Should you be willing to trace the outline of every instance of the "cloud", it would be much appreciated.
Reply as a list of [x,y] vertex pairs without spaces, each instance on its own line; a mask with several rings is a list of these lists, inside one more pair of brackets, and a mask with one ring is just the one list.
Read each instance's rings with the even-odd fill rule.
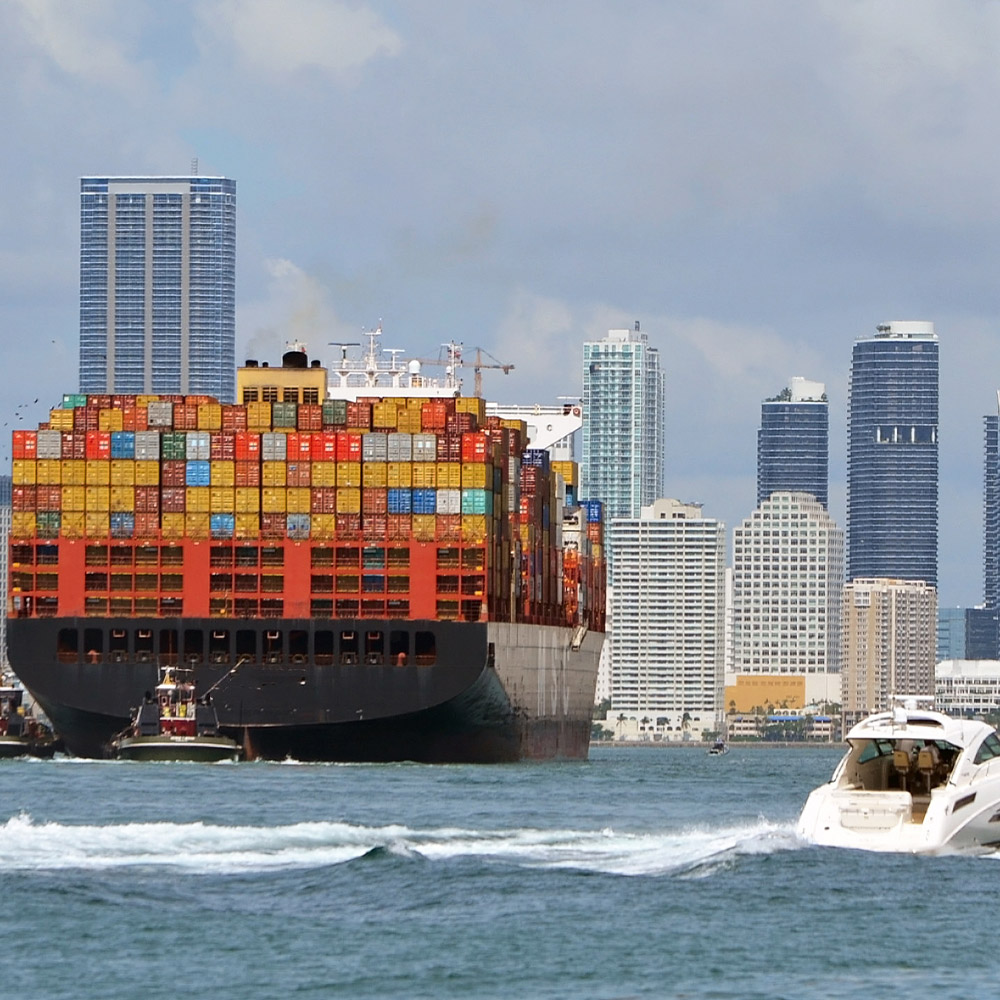
[[291,5],[281,0],[220,0],[214,4],[199,6],[197,13],[204,25],[233,46],[242,60],[255,69],[278,75],[285,75],[312,68],[337,75],[356,70],[378,56],[397,56],[403,46],[402,38],[384,23],[382,18],[366,6],[318,0],[301,0]]

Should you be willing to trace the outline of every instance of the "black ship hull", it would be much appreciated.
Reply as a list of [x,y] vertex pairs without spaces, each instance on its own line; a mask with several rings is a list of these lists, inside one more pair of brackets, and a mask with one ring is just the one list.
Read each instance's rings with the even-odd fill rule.
[[8,623],[9,656],[15,672],[45,712],[70,752],[83,757],[107,757],[111,740],[127,725],[137,704],[156,684],[159,664],[177,662],[194,669],[199,692],[211,691],[221,730],[241,743],[246,758],[340,761],[505,762],[525,759],[586,758],[596,673],[603,635],[553,626],[475,622],[385,620],[98,619],[11,619]]

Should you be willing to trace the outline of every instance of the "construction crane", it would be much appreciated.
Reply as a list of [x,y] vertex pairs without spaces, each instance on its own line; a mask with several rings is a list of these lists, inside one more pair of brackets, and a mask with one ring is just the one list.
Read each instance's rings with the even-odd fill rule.
[[[482,398],[482,369],[495,369],[502,370],[505,375],[514,369],[515,365],[501,363],[494,357],[479,347],[473,348],[475,352],[475,362],[470,363],[464,359],[463,345],[455,342],[451,342],[442,345],[447,351],[448,356],[446,360],[439,358],[419,358],[411,359],[424,364],[445,366],[453,370],[463,367],[472,367],[474,371],[474,396]],[[486,363],[482,360],[484,355],[495,363]]]
[[[475,351],[475,360],[472,366],[474,371],[474,395],[482,399],[482,369],[496,369],[501,370],[506,375],[516,367],[512,364],[505,364],[500,362],[494,357],[487,352],[476,346]],[[493,364],[485,363],[481,360],[483,355],[493,360]]]

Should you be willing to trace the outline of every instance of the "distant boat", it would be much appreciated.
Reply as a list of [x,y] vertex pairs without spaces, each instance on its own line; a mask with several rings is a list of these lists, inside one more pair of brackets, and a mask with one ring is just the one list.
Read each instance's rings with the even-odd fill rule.
[[0,760],[23,756],[52,757],[57,747],[57,741],[51,730],[36,718],[23,703],[24,689],[4,685],[0,690]]
[[724,738],[720,737],[715,740],[713,745],[707,751],[709,755],[723,755],[728,753],[728,747]]
[[111,742],[112,755],[120,759],[146,761],[184,761],[213,762],[239,759],[240,748],[236,741],[222,734],[210,693],[198,698],[192,670],[173,667],[161,667],[160,682],[153,693],[147,693],[142,704],[137,708],[131,725]]

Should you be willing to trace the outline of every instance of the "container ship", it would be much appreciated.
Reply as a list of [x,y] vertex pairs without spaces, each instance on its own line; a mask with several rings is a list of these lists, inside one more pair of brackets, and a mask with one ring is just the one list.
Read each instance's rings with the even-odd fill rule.
[[246,758],[351,761],[495,762],[587,756],[597,669],[604,632],[605,585],[601,505],[578,499],[574,463],[551,463],[548,452],[528,447],[524,422],[487,415],[482,398],[460,396],[452,368],[441,383],[422,378],[419,363],[403,367],[378,362],[374,337],[366,361],[325,368],[294,344],[277,367],[249,360],[237,371],[237,404],[191,395],[68,395],[37,430],[14,431],[8,640],[10,664],[73,754],[101,758],[166,665],[193,669],[199,691],[209,691],[223,731],[239,740]]

